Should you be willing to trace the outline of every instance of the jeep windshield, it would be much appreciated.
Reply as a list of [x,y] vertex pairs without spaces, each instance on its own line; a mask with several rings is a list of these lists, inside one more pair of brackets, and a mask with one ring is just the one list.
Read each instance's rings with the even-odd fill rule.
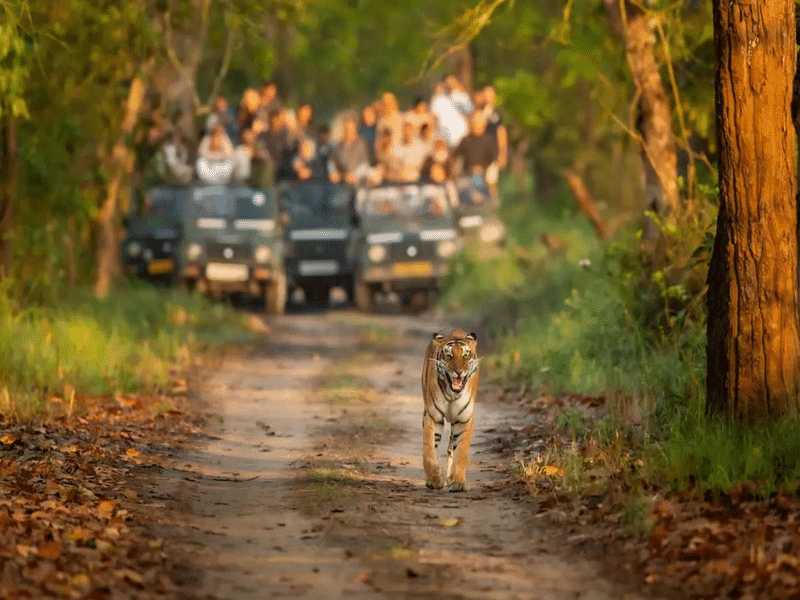
[[143,205],[139,211],[133,212],[127,217],[126,232],[129,237],[145,237],[168,238],[177,237],[180,206],[186,195],[186,190],[182,188],[158,187],[147,191]]
[[195,188],[192,193],[189,212],[192,217],[209,218],[225,218],[233,214],[234,200],[227,187],[223,186],[211,186],[202,188]]
[[362,211],[364,215],[371,218],[444,217],[451,215],[451,210],[449,205],[445,188],[437,185],[401,185],[370,188],[365,191],[362,207]]
[[259,231],[263,233],[269,233],[275,230],[275,204],[269,191],[244,188],[235,188],[230,191],[233,198],[232,211],[232,224],[234,229]]
[[149,189],[147,193],[145,204],[140,214],[146,216],[156,218],[174,220],[178,218],[180,202],[186,197],[186,188],[158,187]]
[[311,183],[307,184],[297,184],[284,188],[281,192],[282,206],[287,213],[292,227],[327,227],[333,224],[340,225],[348,225],[352,224],[353,196],[353,191],[352,187],[323,183]]

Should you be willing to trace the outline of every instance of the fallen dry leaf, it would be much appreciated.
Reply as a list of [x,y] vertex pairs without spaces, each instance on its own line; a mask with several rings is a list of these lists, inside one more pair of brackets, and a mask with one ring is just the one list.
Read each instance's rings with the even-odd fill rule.
[[18,434],[6,434],[0,437],[0,443],[7,445],[12,445],[19,440],[21,436]]
[[50,559],[59,557],[61,553],[61,543],[57,541],[53,540],[53,541],[48,542],[38,548],[38,554],[41,558],[45,558]]
[[440,525],[444,527],[453,527],[459,524],[461,519],[457,518],[447,518],[440,521]]
[[559,468],[558,466],[547,465],[541,468],[541,474],[552,477],[563,477],[564,473],[563,469]]
[[140,585],[143,583],[142,575],[130,569],[119,569],[115,571],[115,574],[118,578],[123,579],[135,584]]

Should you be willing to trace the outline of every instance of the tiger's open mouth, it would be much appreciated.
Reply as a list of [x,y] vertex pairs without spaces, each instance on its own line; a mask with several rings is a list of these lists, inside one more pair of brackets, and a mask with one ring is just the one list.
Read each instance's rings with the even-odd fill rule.
[[447,373],[447,377],[448,381],[450,387],[453,392],[459,392],[463,390],[465,383],[465,377],[453,376],[449,373]]

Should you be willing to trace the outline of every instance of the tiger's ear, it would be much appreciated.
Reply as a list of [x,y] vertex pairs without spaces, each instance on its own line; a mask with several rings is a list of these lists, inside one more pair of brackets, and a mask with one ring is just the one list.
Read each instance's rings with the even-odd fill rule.
[[440,341],[444,339],[444,335],[440,332],[438,331],[433,334],[433,340]]
[[477,341],[477,337],[475,333],[474,332],[471,332],[467,335],[467,339],[469,339],[473,341]]

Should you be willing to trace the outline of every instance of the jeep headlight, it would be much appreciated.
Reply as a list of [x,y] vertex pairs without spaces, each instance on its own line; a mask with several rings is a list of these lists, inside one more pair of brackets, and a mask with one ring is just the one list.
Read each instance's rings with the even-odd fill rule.
[[126,247],[126,252],[129,257],[134,258],[140,255],[142,250],[141,245],[137,242],[133,241],[128,243]]
[[384,245],[377,244],[369,246],[367,253],[368,257],[372,262],[377,263],[381,262],[385,259],[387,255],[387,251]]
[[266,263],[269,259],[271,255],[271,250],[268,246],[264,245],[260,245],[255,249],[254,253],[254,257],[257,263]]
[[188,246],[186,251],[186,255],[189,260],[197,260],[202,254],[202,247],[197,243],[193,243]]
[[447,258],[453,255],[458,249],[458,245],[456,241],[452,240],[444,240],[438,244],[437,249],[437,254],[443,258]]
[[491,243],[497,241],[501,237],[503,233],[503,229],[501,225],[494,223],[485,226],[481,228],[480,233],[480,240],[485,243]]

